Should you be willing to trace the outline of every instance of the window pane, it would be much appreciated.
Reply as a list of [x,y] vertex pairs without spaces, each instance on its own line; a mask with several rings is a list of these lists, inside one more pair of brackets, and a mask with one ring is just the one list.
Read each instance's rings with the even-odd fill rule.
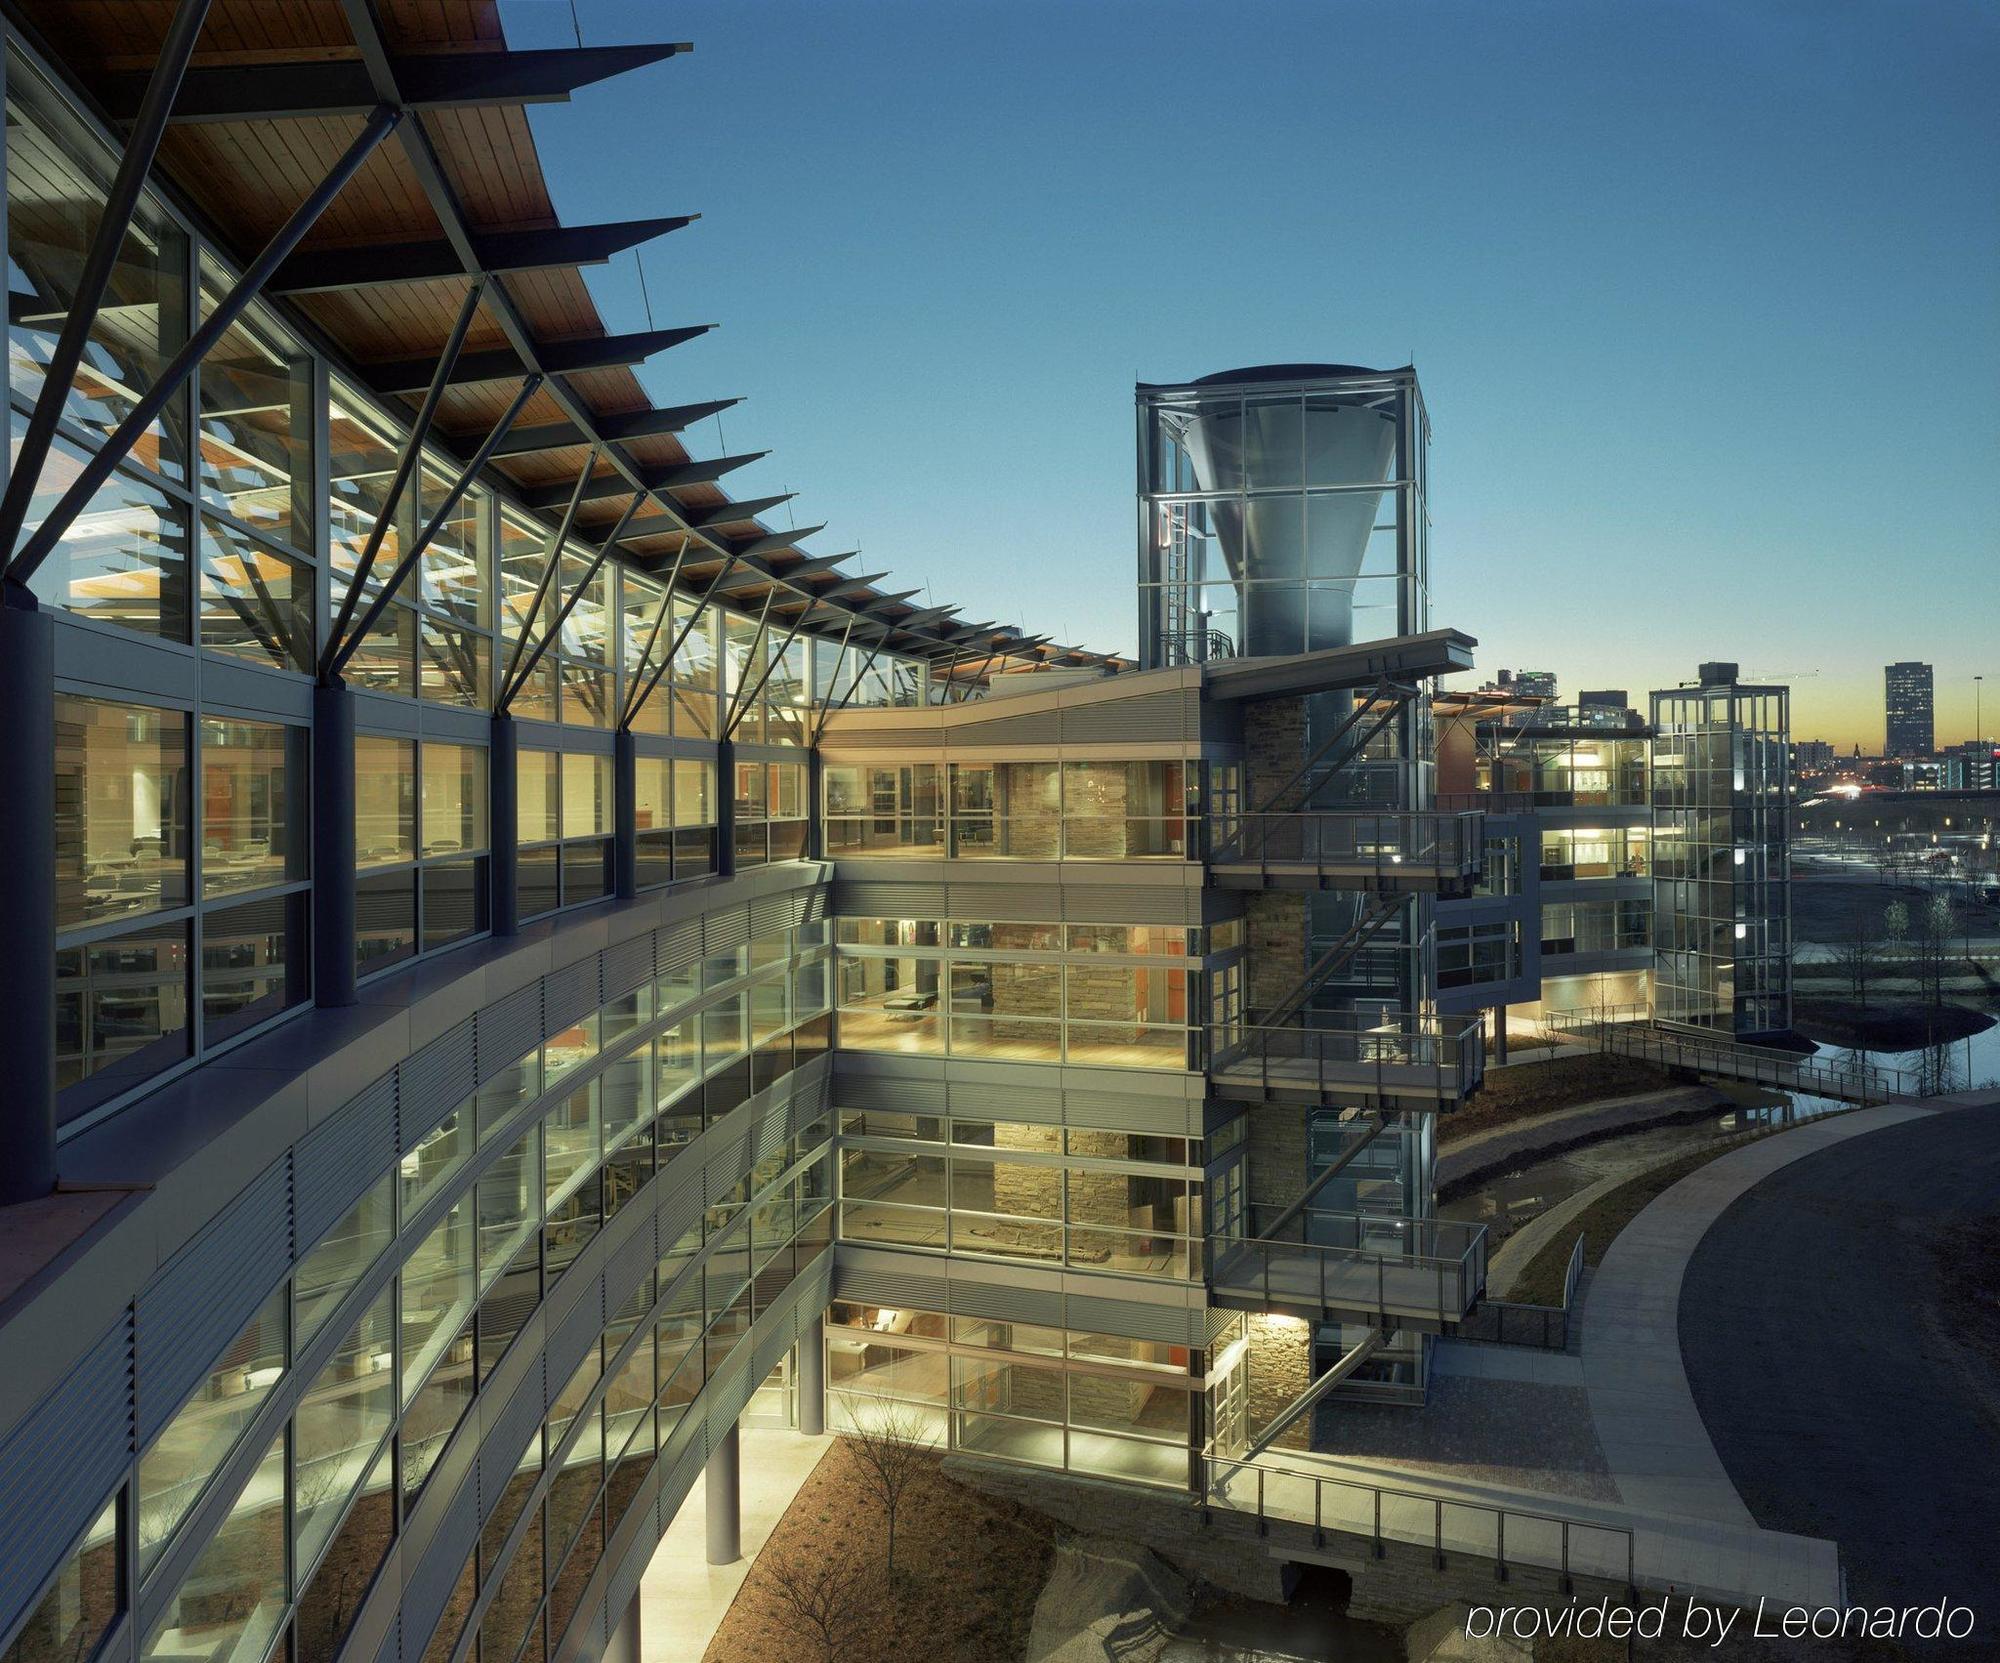
[[303,879],[307,874],[307,830],[303,810],[309,741],[306,730],[277,724],[205,718],[200,724],[201,762],[202,890],[207,898]]
[[61,1113],[66,1119],[133,1087],[189,1055],[191,1044],[189,1006],[189,929],[184,921],[147,927],[84,947],[60,949],[56,957],[57,1085],[64,1095]]
[[138,1522],[140,1571],[143,1576],[264,1402],[285,1367],[286,1290],[281,1286],[263,1304],[139,1462]]
[[481,747],[449,744],[426,740],[422,752],[422,823],[424,856],[486,849],[488,845],[488,803],[487,752]]
[[187,902],[187,718],[181,713],[58,694],[55,703],[56,894],[58,927],[183,905]]
[[697,826],[715,823],[714,765],[703,761],[678,759],[673,762],[674,819],[676,826]]
[[[484,493],[474,486],[463,494],[420,558],[422,594],[425,605],[473,627],[485,627],[491,623],[486,610],[491,588],[484,575],[478,526]],[[455,468],[448,475],[424,465],[421,471],[421,516],[425,524],[438,511],[457,477]]]
[[558,758],[554,752],[524,749],[517,751],[517,824],[519,841],[524,844],[552,841],[560,836],[560,798],[557,786]]
[[561,709],[562,720],[569,724],[605,728],[612,725],[611,699],[612,679],[608,671],[564,662],[560,668],[562,688]]
[[485,860],[478,857],[428,862],[421,875],[423,918],[423,948],[428,952],[485,930],[489,923],[487,901],[489,879]]
[[326,1542],[343,1507],[387,1433],[395,1415],[393,1353],[393,1295],[385,1289],[345,1336],[330,1361],[308,1388],[295,1412],[294,1531],[298,1567],[305,1572]]
[[399,1165],[402,1195],[401,1215],[406,1223],[461,1169],[472,1151],[472,1117],[470,1100],[422,1137],[401,1158]]
[[476,1296],[470,1197],[456,1204],[414,1253],[402,1272],[402,1378],[405,1403],[454,1339],[470,1313]]
[[[310,544],[304,521],[308,506],[302,494],[308,454],[306,362],[296,348],[271,344],[278,339],[258,307],[232,324],[200,364],[200,481],[204,499],[240,521],[302,549]],[[231,279],[203,258],[203,316],[209,315]]]
[[419,620],[418,695],[436,702],[472,708],[485,708],[489,643],[486,637],[468,629],[449,627],[426,616]]
[[[332,590],[337,603],[347,592],[347,579],[355,572],[399,462],[401,445],[386,436],[384,428],[365,411],[361,399],[336,383],[332,387],[328,428],[332,568],[337,577]],[[403,550],[403,523],[412,517],[406,500],[399,521],[389,527],[369,571],[369,592],[379,587],[400,561]]]
[[208,912],[203,925],[202,1002],[205,1041],[211,1045],[256,1025],[305,1000],[309,994],[307,895],[293,892]]
[[431,1473],[477,1389],[474,1368],[474,1321],[469,1319],[412,1399],[399,1433],[403,1489],[406,1501],[414,1499]]
[[[10,389],[16,399],[33,402],[42,388],[42,373],[69,312],[85,252],[94,238],[115,163],[104,147],[88,134],[24,60],[9,51],[7,69],[6,201],[9,296]],[[127,415],[183,340],[186,241],[159,210],[142,200],[123,239],[110,292],[92,318],[89,341],[64,408],[64,417],[84,428],[107,433]],[[178,474],[179,444],[168,445],[158,421],[135,446],[134,460]]]
[[113,1496],[59,1570],[56,1578],[1,1658],[0,1663],[80,1663],[92,1657],[122,1606],[117,1496]]
[[196,1560],[140,1652],[146,1663],[161,1663],[195,1654],[214,1663],[253,1663],[262,1656],[278,1627],[286,1606],[285,1435],[281,1432],[234,1502],[218,1532]]
[[201,520],[199,641],[203,647],[281,669],[309,672],[313,669],[314,633],[314,584],[311,566],[267,548],[216,519],[205,516]]
[[333,1663],[359,1613],[396,1528],[389,1452],[384,1449],[363,1481],[361,1492],[300,1602],[295,1625],[294,1663]]
[[382,610],[348,660],[342,673],[348,685],[375,691],[412,696],[416,693],[415,668],[416,614],[408,607],[393,603]]
[[413,741],[365,735],[355,737],[355,816],[356,862],[358,867],[398,863],[415,858],[415,747]]
[[610,756],[566,753],[562,757],[562,837],[607,836],[612,831],[612,760]]
[[356,958],[358,970],[364,973],[379,970],[414,955],[416,948],[416,902],[414,873],[407,871],[361,877],[356,884]]
[[295,1298],[294,1321],[297,1346],[304,1347],[331,1311],[357,1283],[392,1238],[395,1232],[392,1184],[386,1176],[371,1188],[329,1233],[300,1262],[294,1274]]

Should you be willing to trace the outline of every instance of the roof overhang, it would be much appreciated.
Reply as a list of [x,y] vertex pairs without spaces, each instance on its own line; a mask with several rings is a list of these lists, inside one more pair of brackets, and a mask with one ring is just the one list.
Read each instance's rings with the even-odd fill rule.
[[1213,660],[1203,666],[1204,691],[1209,697],[1222,700],[1251,699],[1370,687],[1383,680],[1412,681],[1472,668],[1476,638],[1449,629],[1293,655]]

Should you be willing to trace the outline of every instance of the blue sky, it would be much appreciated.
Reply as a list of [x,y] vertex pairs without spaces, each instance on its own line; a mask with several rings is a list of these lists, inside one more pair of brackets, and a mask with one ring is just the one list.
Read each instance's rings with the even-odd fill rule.
[[[1882,664],[1925,657],[1938,665],[1940,741],[1970,736],[1973,674],[1989,676],[1985,728],[2000,725],[2000,13],[1974,0],[1337,0],[1192,4],[1176,0],[575,0],[585,44],[685,38],[696,50],[535,113],[535,131],[565,221],[698,211],[704,219],[646,251],[655,320],[723,326],[644,372],[661,403],[738,394],[748,402],[691,434],[695,450],[772,450],[729,482],[739,496],[796,490],[798,523],[828,522],[813,543],[985,617],[1127,651],[1135,638],[1132,386],[1255,362],[1416,363],[1433,417],[1433,619],[1479,637],[1481,667],[1554,667],[1566,687],[1670,685],[1710,656],[1794,675],[1797,733],[1879,744]],[[515,46],[573,44],[569,0],[510,0],[503,10]],[[591,278],[613,327],[645,324],[631,257]]]

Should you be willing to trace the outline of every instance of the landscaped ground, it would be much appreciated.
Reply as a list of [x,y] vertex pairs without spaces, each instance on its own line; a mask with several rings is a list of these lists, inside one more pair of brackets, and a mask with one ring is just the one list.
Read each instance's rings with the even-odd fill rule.
[[891,1598],[884,1577],[886,1535],[882,1512],[863,1486],[848,1442],[840,1439],[813,1471],[756,1561],[704,1656],[704,1663],[818,1663],[824,1655],[817,1642],[790,1621],[775,1590],[775,1569],[787,1559],[810,1568],[842,1561],[855,1575],[853,1618],[836,1654],[846,1663],[1012,1663],[1023,1655],[1036,1601],[1054,1558],[1055,1523],[1040,1514],[967,1489],[943,1474],[935,1457],[904,1498],[897,1522],[897,1583]]
[[1528,1261],[1509,1290],[1508,1298],[1516,1303],[1560,1305],[1570,1255],[1579,1232],[1585,1237],[1584,1261],[1587,1268],[1599,1264],[1614,1238],[1652,1201],[1688,1174],[1749,1140],[1736,1138],[1715,1140],[1685,1156],[1642,1171],[1599,1198]]
[[1865,1006],[1849,998],[1800,993],[1794,1000],[1794,1029],[1822,1044],[1902,1052],[1962,1038],[1994,1026],[1994,1016],[1959,1003],[1927,1004],[1892,996],[1874,996]]
[[1438,1143],[1445,1148],[1479,1133],[1550,1112],[1610,1098],[1623,1097],[1663,1089],[1672,1083],[1664,1069],[1623,1057],[1585,1055],[1514,1065],[1487,1072],[1483,1089],[1461,1108],[1439,1118]]

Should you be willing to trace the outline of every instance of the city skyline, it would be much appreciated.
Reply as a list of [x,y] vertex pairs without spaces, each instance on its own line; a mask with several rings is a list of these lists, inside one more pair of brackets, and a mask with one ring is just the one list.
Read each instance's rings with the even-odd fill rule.
[[[1925,603],[1977,594],[1994,560],[2000,325],[1990,299],[2000,220],[1980,175],[1991,132],[1984,88],[2000,31],[1970,6],[1937,2],[1906,10],[1696,5],[1620,14],[1557,1],[1508,11],[1447,5],[1419,31],[1390,7],[1262,5],[1257,30],[1215,31],[1198,5],[1134,8],[689,6],[675,15],[704,72],[672,83],[676,170],[647,184],[648,211],[701,211],[703,221],[646,254],[647,297],[659,322],[724,322],[645,373],[656,399],[747,397],[691,436],[697,449],[774,452],[731,478],[746,495],[796,491],[797,524],[828,522],[816,550],[850,550],[973,617],[1019,621],[1104,650],[1132,651],[1131,385],[1299,357],[1417,368],[1437,413],[1433,615],[1480,638],[1474,685],[1502,664],[1552,665],[1568,686],[1669,687],[1706,658],[1794,684],[1796,731],[1871,751],[1882,744],[1881,666],[1915,656],[1936,664],[1939,743],[1972,737],[1972,675],[2000,671],[1975,605]],[[641,74],[530,115],[565,213],[579,220],[630,212],[629,180],[602,156],[643,153],[666,83]],[[1157,97],[1195,37],[1216,106],[1258,108],[1256,167],[1237,144],[1154,143]],[[655,12],[631,0],[506,7],[512,38],[529,47],[647,38]],[[1921,393],[1924,440],[1885,472],[1877,379],[1891,370]],[[587,273],[612,327],[646,325],[632,258]],[[788,120],[745,125],[732,89],[754,82]],[[1326,105],[1317,70],[1335,52],[1343,66],[1340,100]]]

